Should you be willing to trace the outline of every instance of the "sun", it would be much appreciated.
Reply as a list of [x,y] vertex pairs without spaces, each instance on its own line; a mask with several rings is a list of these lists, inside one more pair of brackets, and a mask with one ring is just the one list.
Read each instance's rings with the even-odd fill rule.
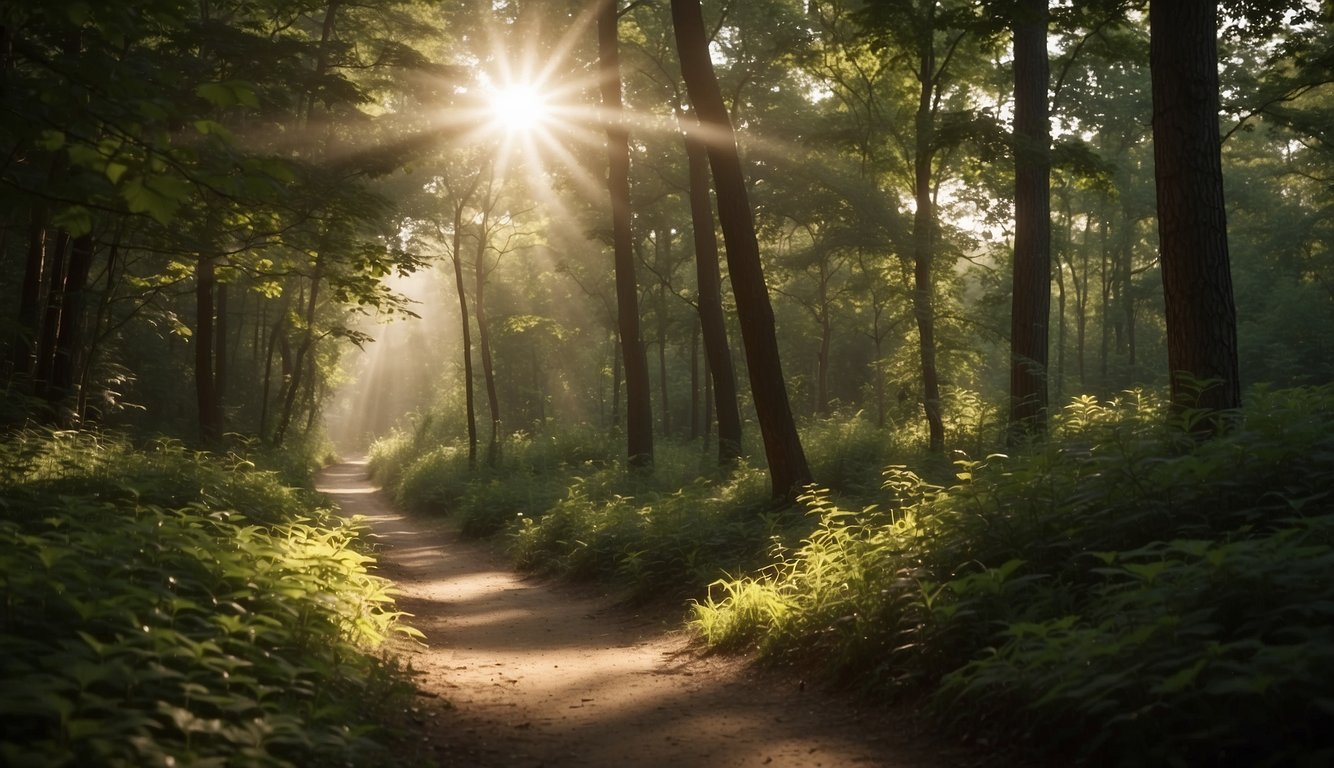
[[510,135],[530,134],[545,128],[552,118],[552,107],[545,94],[537,85],[529,83],[512,83],[492,89],[488,97],[488,107],[491,117],[492,126]]

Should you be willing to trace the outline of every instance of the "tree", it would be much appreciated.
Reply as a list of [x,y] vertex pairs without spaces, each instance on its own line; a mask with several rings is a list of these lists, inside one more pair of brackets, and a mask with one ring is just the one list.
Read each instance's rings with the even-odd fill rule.
[[671,5],[674,32],[685,85],[705,140],[717,196],[718,212],[745,349],[752,393],[768,461],[772,492],[776,498],[792,499],[812,479],[793,418],[782,371],[774,325],[773,312],[765,282],[749,199],[733,129],[709,57],[708,41],[698,0],[672,0]]
[[709,163],[707,146],[699,134],[702,129],[696,121],[678,112],[678,119],[682,132],[688,158],[689,196],[695,255],[699,315],[708,372],[711,378],[718,429],[718,462],[724,466],[735,465],[741,454],[742,426],[737,402],[736,383],[722,305],[717,243],[710,192]]
[[[1154,157],[1160,249],[1166,314],[1168,359],[1173,407],[1180,409],[1226,410],[1241,406],[1237,353],[1236,312],[1229,259],[1218,119],[1219,94],[1216,3],[1212,0],[1152,0],[1150,7],[1150,63],[1152,76]],[[1199,429],[1212,430],[1211,420],[1201,420]]]
[[627,393],[626,416],[628,462],[632,466],[651,466],[653,454],[652,418],[649,375],[646,354],[640,335],[640,321],[631,218],[629,176],[630,167],[629,136],[622,114],[621,81],[619,68],[617,0],[602,0],[597,19],[599,72],[608,152],[608,187],[611,205],[619,330]]
[[1047,0],[1021,0],[1016,8],[1013,23],[1014,77],[1015,226],[1011,330],[1009,422],[1012,436],[1022,432],[1039,433],[1045,431],[1047,405],[1048,331],[1051,295],[1049,118],[1048,105]]

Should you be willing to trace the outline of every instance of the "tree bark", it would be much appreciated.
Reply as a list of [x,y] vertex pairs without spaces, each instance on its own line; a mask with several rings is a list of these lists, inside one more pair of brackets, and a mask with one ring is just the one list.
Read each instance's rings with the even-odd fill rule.
[[462,242],[463,213],[466,202],[476,188],[480,173],[467,193],[454,203],[453,220],[453,231],[451,241],[451,254],[461,319],[465,388],[465,404],[469,446],[469,466],[473,468],[476,464],[478,443],[475,411],[475,389],[473,375],[470,322],[462,266],[461,250]]
[[707,373],[712,383],[713,403],[718,425],[718,461],[721,466],[734,466],[740,458],[742,436],[735,375],[722,305],[721,284],[716,233],[709,187],[710,179],[708,151],[700,132],[698,123],[684,116],[678,116],[687,152],[689,176],[689,196],[694,244],[698,297],[698,311],[707,364]]
[[228,301],[228,287],[226,283],[217,282],[215,292],[215,329],[214,352],[214,388],[213,395],[217,422],[220,432],[225,429],[225,401],[228,379],[229,306]]
[[923,390],[923,407],[928,426],[928,449],[932,452],[942,452],[944,447],[944,430],[934,336],[935,317],[933,280],[935,219],[934,202],[931,192],[934,125],[933,95],[934,91],[934,41],[929,37],[922,41],[918,74],[920,85],[919,102],[915,120],[916,127],[914,173],[915,210],[913,236],[914,285],[913,294],[913,309],[918,331]]
[[655,312],[660,400],[661,426],[663,436],[670,436],[672,428],[671,415],[671,402],[669,390],[669,372],[667,363],[668,329],[667,295],[668,279],[671,273],[670,258],[670,234],[665,226],[655,230],[654,243],[655,266],[663,279],[658,281]]
[[[57,406],[64,402],[74,391],[77,363],[83,343],[84,317],[87,284],[95,253],[93,239],[89,233],[74,239],[67,271],[64,277],[62,290],[59,328],[57,332],[50,387],[47,394],[48,401]],[[77,419],[77,406],[73,411]],[[68,420],[68,416],[61,416],[62,420]]]
[[283,397],[283,407],[273,441],[276,446],[281,446],[293,417],[307,358],[310,354],[315,341],[314,333],[315,317],[318,305],[319,287],[323,277],[326,256],[322,244],[320,251],[316,254],[311,276],[310,292],[307,298],[301,344],[297,348],[288,368],[285,364],[285,373],[290,373]]
[[489,327],[485,303],[485,285],[487,273],[485,262],[485,257],[488,241],[489,211],[483,213],[478,238],[478,245],[474,267],[475,279],[475,313],[478,330],[478,339],[490,418],[490,435],[486,459],[488,466],[493,466],[499,458],[499,446],[500,416],[496,383],[490,343]]
[[[1166,312],[1167,340],[1173,406],[1179,411],[1196,408],[1219,410],[1239,408],[1241,402],[1237,355],[1236,313],[1230,269],[1220,150],[1216,4],[1215,0],[1151,0],[1150,5],[1150,53],[1153,105],[1154,155],[1160,253]],[[1206,434],[1215,428],[1212,420],[1202,419],[1195,428]]]
[[35,367],[33,376],[34,394],[49,401],[57,341],[61,319],[64,286],[68,257],[70,238],[64,230],[58,230],[54,249],[49,253],[44,315],[37,341]]
[[629,466],[650,466],[653,458],[652,413],[649,375],[646,354],[641,338],[637,280],[635,274],[629,183],[629,139],[622,115],[621,80],[619,66],[617,0],[601,0],[597,20],[597,27],[602,106],[605,114],[609,169],[608,186],[611,204],[618,323],[627,390],[626,403],[627,454]]
[[707,37],[698,0],[672,0],[671,8],[678,53],[687,90],[704,135],[717,194],[719,220],[723,231],[729,268],[749,370],[752,393],[768,461],[773,496],[780,499],[793,499],[812,479],[796,427],[782,371],[771,304],[765,282],[749,199],[735,136],[709,57]]
[[1045,434],[1049,401],[1048,383],[1049,321],[1051,299],[1049,65],[1047,48],[1048,0],[1021,0],[1016,9],[1013,27],[1014,42],[1015,246],[1011,327],[1011,357],[1009,434],[1011,441],[1025,434]]
[[196,271],[196,320],[193,338],[194,352],[194,366],[198,419],[201,438],[205,444],[214,445],[221,437],[221,427],[218,416],[213,365],[215,264],[213,255],[200,255]]
[[[31,378],[36,355],[36,345],[40,319],[40,303],[41,283],[45,267],[47,210],[45,203],[37,201],[30,212],[24,274],[21,285],[17,324],[10,350],[12,378],[22,380]],[[54,161],[52,175],[56,174]]]

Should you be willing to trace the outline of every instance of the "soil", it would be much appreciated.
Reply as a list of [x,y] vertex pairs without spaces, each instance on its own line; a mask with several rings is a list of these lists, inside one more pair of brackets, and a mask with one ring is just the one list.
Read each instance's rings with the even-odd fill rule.
[[888,768],[930,768],[974,762],[908,732],[901,716],[829,694],[781,672],[757,669],[747,659],[706,654],[682,627],[683,610],[635,609],[598,590],[516,574],[491,547],[463,539],[437,519],[402,515],[370,482],[364,462],[334,465],[321,472],[317,488],[337,502],[344,514],[366,516],[380,543],[379,574],[398,582],[400,608],[413,616],[407,621],[426,635],[425,644],[403,644],[396,652],[412,672],[419,692],[410,713],[420,732],[418,753],[429,765],[544,768],[706,768],[881,766]]

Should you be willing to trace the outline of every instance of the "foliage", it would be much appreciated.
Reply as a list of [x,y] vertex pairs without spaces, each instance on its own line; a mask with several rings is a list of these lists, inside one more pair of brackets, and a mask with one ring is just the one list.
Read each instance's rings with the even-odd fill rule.
[[1056,439],[1015,456],[958,462],[958,480],[947,488],[928,483],[902,466],[887,469],[881,503],[856,511],[833,502],[822,490],[809,492],[802,501],[819,526],[794,550],[775,547],[773,564],[755,575],[718,581],[694,609],[695,625],[716,645],[756,644],[773,658],[808,658],[839,678],[856,681],[885,696],[928,692],[934,718],[975,738],[1020,737],[1028,747],[1099,764],[1319,764],[1329,758],[1324,737],[1334,719],[1327,696],[1334,645],[1327,571],[1333,561],[1334,387],[1280,392],[1254,391],[1243,421],[1216,440],[1197,444],[1180,425],[1163,426],[1161,401],[1137,392],[1109,404],[1078,398],[1059,421]]
[[0,761],[8,765],[215,765],[382,764],[385,749],[376,741],[377,726],[406,689],[394,669],[370,652],[390,634],[409,630],[397,624],[388,580],[369,574],[361,523],[338,518],[306,492],[295,490],[240,458],[192,454],[165,440],[138,452],[118,438],[80,433],[22,433],[0,447],[0,591],[5,595],[0,616]]

